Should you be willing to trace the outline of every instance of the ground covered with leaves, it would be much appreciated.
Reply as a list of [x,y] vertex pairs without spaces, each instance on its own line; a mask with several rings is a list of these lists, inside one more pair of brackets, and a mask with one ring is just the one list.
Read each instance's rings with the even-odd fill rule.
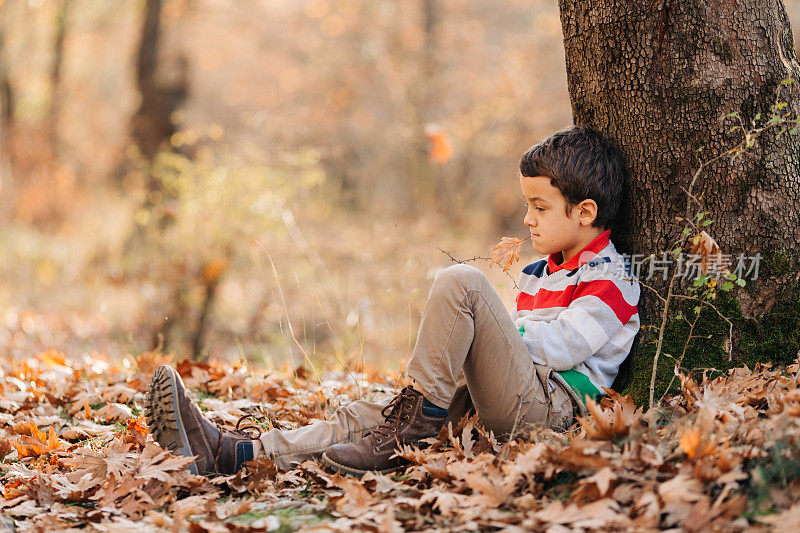
[[[53,350],[23,359],[1,359],[0,406],[2,473],[2,527],[12,530],[115,530],[266,531],[303,529],[376,531],[469,529],[480,530],[613,531],[675,529],[694,531],[794,530],[800,518],[800,392],[797,363],[784,370],[738,368],[715,378],[680,376],[683,391],[647,413],[619,394],[590,405],[591,414],[564,434],[543,430],[503,443],[483,429],[475,416],[443,430],[427,449],[401,449],[412,466],[394,475],[366,475],[362,480],[331,474],[311,460],[290,471],[279,471],[268,458],[257,459],[236,476],[198,477],[183,470],[188,460],[161,449],[150,437],[141,412],[145,389],[152,369],[169,358],[150,352],[116,364],[99,355],[73,359]],[[374,398],[393,393],[395,383],[342,372],[316,377],[300,368],[287,373],[250,371],[242,365],[182,362],[176,366],[207,415],[222,425],[231,426],[244,414],[253,413],[263,427],[292,428],[323,417],[356,396]]]

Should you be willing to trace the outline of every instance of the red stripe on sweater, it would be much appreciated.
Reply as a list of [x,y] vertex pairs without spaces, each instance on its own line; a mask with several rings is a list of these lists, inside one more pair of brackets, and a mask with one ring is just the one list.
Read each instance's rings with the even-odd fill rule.
[[517,298],[517,310],[528,310],[558,307],[568,307],[574,298],[573,295],[577,285],[570,285],[562,291],[551,291],[544,289],[540,289],[533,295],[522,292],[520,292]]
[[568,307],[572,301],[583,296],[596,296],[612,309],[622,324],[626,323],[633,315],[638,313],[637,306],[628,304],[625,300],[619,288],[612,280],[596,280],[588,282],[581,282],[576,285],[571,285],[560,291],[551,291],[544,289],[540,289],[533,295],[521,292],[517,296],[517,311],[560,307]]

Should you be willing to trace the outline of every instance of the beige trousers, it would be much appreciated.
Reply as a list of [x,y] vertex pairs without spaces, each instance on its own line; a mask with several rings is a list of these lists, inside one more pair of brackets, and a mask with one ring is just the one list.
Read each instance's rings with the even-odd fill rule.
[[[564,381],[550,379],[552,371],[549,367],[535,365],[510,315],[488,279],[476,268],[466,265],[454,265],[443,270],[436,276],[423,313],[414,352],[407,368],[409,376],[420,385],[426,400],[449,410],[447,420],[455,423],[467,412],[474,410],[485,427],[500,437],[507,437],[513,429],[516,435],[526,434],[533,425],[564,429],[572,424],[575,410],[580,408]],[[379,402],[357,401],[336,410],[329,420],[319,421],[295,430],[271,430],[261,435],[260,439],[265,452],[273,456],[279,468],[289,468],[304,460],[317,457],[332,444],[358,440],[384,421],[381,411],[392,398]]]

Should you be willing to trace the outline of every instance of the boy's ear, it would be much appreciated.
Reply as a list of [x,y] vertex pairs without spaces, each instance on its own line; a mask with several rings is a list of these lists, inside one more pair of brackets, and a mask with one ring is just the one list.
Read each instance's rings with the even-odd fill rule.
[[598,208],[596,202],[591,199],[586,199],[577,204],[579,221],[582,225],[591,226],[597,216]]

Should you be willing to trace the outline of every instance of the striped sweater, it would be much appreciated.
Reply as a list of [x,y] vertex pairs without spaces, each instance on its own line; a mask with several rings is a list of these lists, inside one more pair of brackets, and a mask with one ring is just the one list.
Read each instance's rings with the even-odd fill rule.
[[516,301],[516,324],[535,362],[552,367],[582,400],[587,395],[594,399],[603,394],[602,387],[610,388],[618,372],[620,365],[628,355],[640,324],[637,306],[640,294],[640,285],[631,278],[627,263],[609,240],[610,230],[605,230],[580,252],[562,264],[560,252],[524,267],[518,284],[520,288]]

